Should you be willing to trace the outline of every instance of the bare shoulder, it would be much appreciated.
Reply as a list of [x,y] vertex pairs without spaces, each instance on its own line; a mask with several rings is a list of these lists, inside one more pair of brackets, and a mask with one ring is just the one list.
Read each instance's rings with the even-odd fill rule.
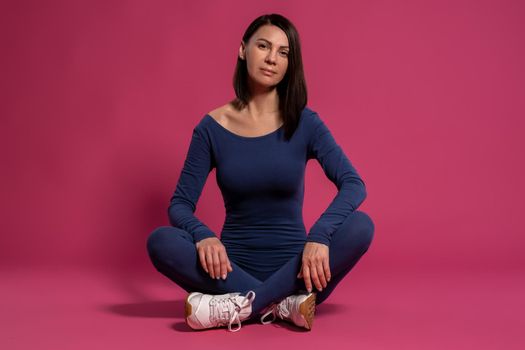
[[229,102],[212,110],[208,113],[214,120],[225,127],[228,127],[231,122],[239,119],[240,114]]

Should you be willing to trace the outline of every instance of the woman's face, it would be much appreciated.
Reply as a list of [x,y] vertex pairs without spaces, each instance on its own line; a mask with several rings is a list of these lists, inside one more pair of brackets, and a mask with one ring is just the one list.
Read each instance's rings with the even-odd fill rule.
[[[247,62],[248,75],[252,82],[265,87],[272,87],[278,84],[284,76],[287,70],[288,65],[289,45],[287,37],[284,31],[278,27],[273,25],[263,25],[253,34],[246,45],[242,42],[239,51],[239,56]],[[271,72],[265,71],[270,70]]]

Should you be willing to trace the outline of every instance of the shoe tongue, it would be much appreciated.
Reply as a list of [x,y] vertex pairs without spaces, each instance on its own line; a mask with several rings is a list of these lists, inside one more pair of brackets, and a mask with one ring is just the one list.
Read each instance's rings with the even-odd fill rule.
[[249,317],[251,315],[252,309],[251,305],[245,306],[247,307],[242,308],[239,314],[240,319],[245,319]]
[[293,305],[294,301],[293,296],[288,296],[287,298],[283,299],[277,308],[277,312],[280,318],[284,320],[290,320],[293,312]]
[[245,319],[250,316],[252,312],[252,308],[251,301],[246,300],[246,296],[240,296],[240,295],[235,297],[236,303],[240,306],[239,317],[241,320]]

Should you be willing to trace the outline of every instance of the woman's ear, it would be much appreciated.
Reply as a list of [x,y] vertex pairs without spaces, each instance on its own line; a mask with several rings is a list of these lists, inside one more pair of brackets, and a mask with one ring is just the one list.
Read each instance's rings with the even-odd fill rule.
[[239,48],[239,58],[243,60],[245,59],[245,45],[243,41],[241,41],[241,44]]

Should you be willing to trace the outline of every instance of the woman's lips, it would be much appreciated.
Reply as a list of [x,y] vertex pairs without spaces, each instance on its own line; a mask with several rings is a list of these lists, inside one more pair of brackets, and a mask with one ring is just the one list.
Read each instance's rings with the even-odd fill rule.
[[272,71],[264,68],[261,68],[261,69],[265,75],[271,76],[272,75],[276,73]]

